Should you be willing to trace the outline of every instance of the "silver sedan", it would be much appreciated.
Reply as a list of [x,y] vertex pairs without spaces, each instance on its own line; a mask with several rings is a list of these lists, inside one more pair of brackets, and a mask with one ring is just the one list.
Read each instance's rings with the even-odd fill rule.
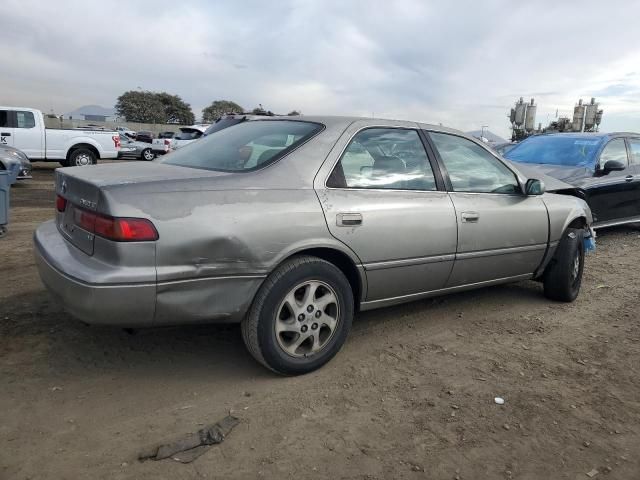
[[123,133],[120,133],[120,140],[121,146],[118,154],[118,158],[131,158],[149,161],[153,160],[156,156],[152,149],[152,145],[149,143],[141,142],[133,140]]
[[32,166],[26,154],[19,150],[10,146],[0,145],[0,170],[4,170],[8,171],[10,184],[14,183],[18,180],[31,179]]
[[74,316],[87,322],[131,327],[213,322],[240,322],[245,343],[254,357],[268,368],[283,374],[300,374],[319,368],[333,357],[344,343],[356,312],[469,289],[522,280],[539,280],[548,299],[571,302],[579,293],[586,249],[593,245],[590,209],[571,187],[556,181],[553,188],[563,194],[546,193],[542,178],[528,178],[483,145],[458,131],[414,122],[337,117],[272,117],[234,124],[153,162],[56,169],[57,219],[42,224],[35,233],[37,265],[43,282]]

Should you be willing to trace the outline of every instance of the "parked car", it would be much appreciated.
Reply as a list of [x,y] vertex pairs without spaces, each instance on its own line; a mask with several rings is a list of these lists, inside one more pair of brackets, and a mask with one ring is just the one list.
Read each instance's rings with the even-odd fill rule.
[[155,136],[154,132],[148,131],[138,131],[136,135],[136,140],[140,142],[148,143],[149,144],[153,143]]
[[499,154],[503,156],[517,145],[517,143],[513,142],[503,142],[505,143],[490,144],[491,148],[497,152]]
[[[543,281],[545,295],[553,300],[573,301],[579,293],[584,263],[585,238],[591,243],[591,214],[586,203],[576,196],[545,193],[544,178],[527,178],[482,144],[456,130],[413,122],[339,117],[278,117],[244,122],[223,129],[155,161],[56,170],[57,218],[38,227],[34,237],[37,265],[43,282],[71,314],[87,322],[128,327],[211,322],[241,322],[244,341],[256,360],[281,374],[300,374],[319,368],[337,353],[347,337],[354,312],[485,286],[530,279]],[[572,187],[551,178],[566,193]]]
[[136,132],[132,130],[127,127],[121,126],[115,126],[115,131],[125,135],[130,138],[135,139],[137,134]]
[[640,134],[628,133],[562,133],[533,136],[521,142],[514,148],[505,154],[506,158],[526,165],[531,171],[544,173],[570,184],[582,190],[594,216],[594,227],[599,228],[628,223],[640,222]]
[[45,129],[43,114],[38,110],[19,107],[0,107],[0,145],[12,146],[22,151],[32,161],[58,161],[64,166],[82,166],[94,164],[100,159],[106,159],[117,158],[120,142],[120,136],[115,132],[81,129]]
[[30,179],[31,177],[32,166],[27,156],[22,152],[12,147],[0,145],[0,170],[5,170],[9,172],[10,184],[14,184],[18,180]]
[[176,134],[175,132],[171,131],[164,131],[166,132],[161,132],[159,133],[157,138],[160,139],[173,139]]
[[153,141],[154,152],[161,154],[166,153],[171,150],[175,150],[184,146],[202,137],[209,125],[194,125],[192,126],[179,128],[180,132],[172,137],[171,139],[165,138],[159,138]]
[[132,158],[149,161],[153,160],[156,156],[152,149],[150,144],[130,139],[126,135],[121,133],[120,135],[121,143],[121,147],[119,151],[119,158]]

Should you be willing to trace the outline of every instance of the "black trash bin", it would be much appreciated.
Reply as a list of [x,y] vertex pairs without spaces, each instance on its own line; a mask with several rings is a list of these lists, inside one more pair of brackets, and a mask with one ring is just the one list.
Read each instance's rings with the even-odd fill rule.
[[3,237],[7,231],[7,225],[9,221],[9,209],[10,187],[10,181],[9,172],[5,170],[0,170],[0,237]]

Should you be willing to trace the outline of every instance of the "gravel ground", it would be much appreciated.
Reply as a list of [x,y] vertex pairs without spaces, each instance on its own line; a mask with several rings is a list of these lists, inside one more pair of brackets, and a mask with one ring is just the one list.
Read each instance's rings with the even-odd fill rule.
[[[278,378],[254,362],[244,348],[237,326],[190,327],[143,330],[134,335],[119,330],[86,326],[70,318],[43,289],[34,266],[31,236],[38,223],[54,216],[53,165],[35,164],[34,178],[13,188],[9,236],[1,240],[0,285],[0,479],[190,479],[194,478],[515,479],[581,479],[585,478],[640,479],[640,322],[638,312],[640,276],[640,230],[623,227],[599,232],[597,253],[588,256],[582,293],[574,304],[552,303],[543,297],[540,283],[526,282],[463,293],[357,315],[349,341],[335,359],[318,372],[295,378]],[[170,460],[139,463],[136,454],[147,445],[195,430],[225,416],[231,410],[242,422],[222,444],[187,466]],[[494,404],[496,395],[505,398],[504,406]]]

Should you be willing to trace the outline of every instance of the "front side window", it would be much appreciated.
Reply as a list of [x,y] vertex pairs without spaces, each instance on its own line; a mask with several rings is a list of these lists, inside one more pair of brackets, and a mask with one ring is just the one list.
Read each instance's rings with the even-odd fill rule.
[[441,157],[450,179],[454,191],[461,192],[490,193],[522,193],[515,174],[496,158],[479,145],[465,138],[449,134],[429,132],[429,135],[432,139]]
[[633,165],[640,165],[640,138],[631,138],[627,141],[629,141],[630,153],[630,163]]
[[185,146],[157,161],[160,163],[218,171],[236,172],[249,171],[262,167],[281,157],[322,130],[323,125],[316,123],[301,121],[277,120],[258,120],[244,122],[215,132]]
[[423,145],[416,130],[389,128],[369,128],[358,133],[349,144],[328,180],[327,186],[337,188],[361,188],[380,189],[425,190],[430,191],[437,190],[435,179]]
[[17,128],[35,128],[35,118],[33,112],[20,111],[16,111]]
[[626,166],[628,165],[627,154],[625,142],[623,138],[616,138],[618,139],[611,140],[604,148],[600,156],[599,163],[599,168],[602,170],[606,162],[611,160],[619,162]]

